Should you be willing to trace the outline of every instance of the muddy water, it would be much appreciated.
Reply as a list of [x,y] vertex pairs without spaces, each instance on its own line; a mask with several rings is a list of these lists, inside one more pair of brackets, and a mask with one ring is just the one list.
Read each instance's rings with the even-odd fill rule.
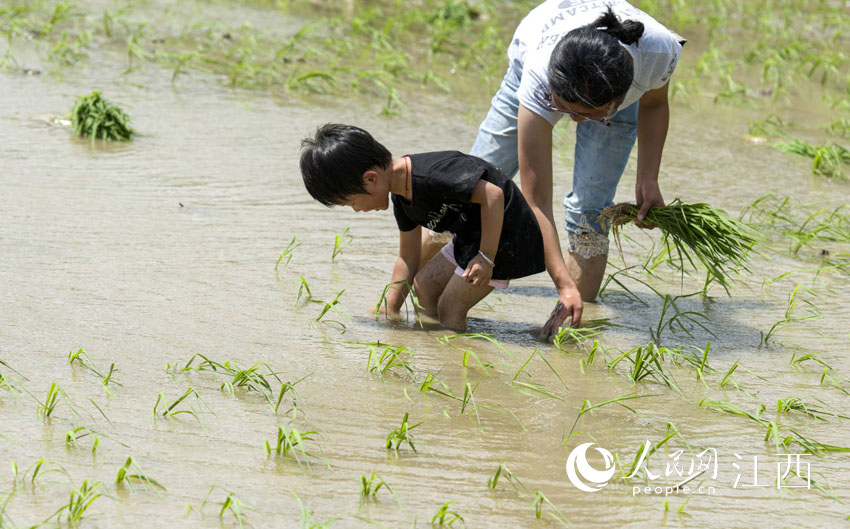
[[[352,122],[368,128],[395,153],[469,147],[477,124],[457,117],[470,109],[448,99],[437,109],[412,106],[404,118],[384,119],[364,102],[232,91],[207,78],[188,79],[174,89],[169,73],[150,69],[121,78],[118,57],[106,56],[60,76],[24,77],[3,73],[0,105],[2,156],[0,357],[19,373],[0,367],[19,390],[0,390],[0,494],[13,493],[6,513],[17,526],[36,524],[53,514],[83,481],[102,481],[104,496],[91,505],[83,526],[234,526],[233,515],[217,516],[227,489],[248,506],[246,521],[257,527],[297,527],[302,516],[298,498],[319,524],[336,517],[333,527],[428,525],[437,508],[449,501],[469,527],[558,526],[543,507],[543,521],[536,521],[531,498],[540,490],[576,527],[748,527],[768,521],[794,527],[834,527],[847,508],[816,489],[776,489],[776,463],[786,458],[763,441],[764,429],[750,421],[697,406],[703,398],[729,401],[774,420],[776,399],[793,396],[847,413],[847,395],[819,383],[821,370],[812,362],[798,370],[788,364],[793,353],[816,352],[839,372],[850,374],[846,275],[814,278],[817,263],[774,253],[759,257],[729,298],[716,286],[709,301],[697,296],[679,301],[681,309],[705,312],[715,337],[704,331],[665,333],[665,345],[712,343],[708,389],[696,381],[693,369],[669,367],[683,389],[681,395],[653,382],[637,384],[607,369],[603,352],[583,372],[579,362],[588,356],[575,345],[562,352],[533,338],[552,305],[553,291],[545,274],[522,280],[472,313],[470,331],[492,334],[511,354],[483,340],[438,341],[442,333],[376,323],[368,314],[390,274],[397,238],[391,214],[360,214],[317,206],[303,191],[297,167],[298,141],[326,121]],[[834,208],[846,201],[848,185],[811,178],[807,162],[745,140],[746,121],[763,117],[760,112],[709,106],[694,108],[676,102],[661,180],[665,197],[713,203],[735,213],[767,191]],[[693,451],[677,437],[650,459],[653,487],[680,481],[663,473],[675,449],[687,468],[693,454],[712,447],[718,455],[717,477],[697,478],[709,493],[686,496],[633,495],[633,482],[616,481],[597,493],[580,492],[569,482],[563,466],[571,449],[591,440],[617,454],[617,469],[630,464],[644,441],[661,441],[673,422]],[[172,373],[165,366],[183,365],[196,353],[246,366],[265,361],[298,387],[298,430],[315,430],[327,464],[313,458],[309,467],[267,456],[264,446],[289,419],[274,412],[257,393],[222,393],[221,378],[210,372]],[[95,88],[126,104],[142,136],[131,144],[107,146],[74,139],[67,130],[32,118],[66,112],[75,96]],[[600,302],[587,305],[586,318],[612,321],[600,339],[610,356],[647,342],[660,316],[660,299],[635,280],[624,280],[637,300],[612,283]],[[782,318],[788,295],[797,283],[808,287],[822,317],[787,327],[771,347],[759,346],[760,333]],[[416,375],[377,377],[366,370],[368,348],[355,341],[408,345]],[[813,480],[844,501],[848,500],[847,456],[837,453],[823,458],[807,455]],[[847,424],[783,416],[779,422],[825,444],[847,445]],[[315,299],[332,300],[337,293],[350,318],[338,324],[315,322],[320,304],[296,304],[295,282],[306,277]],[[461,402],[417,389],[427,372],[435,373],[459,398],[467,381],[472,385],[479,414],[461,413]],[[190,399],[203,425],[188,414],[154,418],[151,413],[160,391],[170,403],[192,386],[206,405]],[[168,490],[116,487],[114,478],[128,456]],[[536,356],[519,380],[534,382],[564,400],[521,393],[507,384],[537,346],[568,387]],[[661,267],[658,280],[633,272],[663,292],[677,295],[698,290],[701,278],[684,279]],[[385,439],[409,411],[418,453],[385,451]],[[116,364],[110,396],[90,370],[68,364],[67,351],[83,348],[101,370]],[[374,469],[395,491],[359,508],[359,477]],[[636,413],[612,404],[584,416],[566,447],[562,443],[585,399],[594,404],[626,394],[643,396],[627,403]],[[528,489],[521,498],[503,478],[494,492],[485,485],[501,459]],[[22,471],[41,457],[65,471],[13,482],[11,461]],[[634,229],[624,244],[625,265],[637,264],[651,239]],[[48,421],[36,414],[53,381],[67,393]],[[92,455],[90,437],[69,448],[64,433],[80,425],[99,431],[99,447]],[[556,197],[569,191],[570,152],[566,148],[556,169]],[[294,235],[300,242],[288,266],[273,270],[277,256]],[[334,237],[350,225],[353,240],[332,263]],[[717,384],[735,361],[742,365],[732,376],[745,392]],[[617,198],[631,199],[633,163]],[[462,360],[462,349],[471,349],[488,367]],[[758,461],[758,486],[753,488],[753,457]],[[472,106],[481,114],[489,92]],[[762,280],[793,273],[763,288]]]

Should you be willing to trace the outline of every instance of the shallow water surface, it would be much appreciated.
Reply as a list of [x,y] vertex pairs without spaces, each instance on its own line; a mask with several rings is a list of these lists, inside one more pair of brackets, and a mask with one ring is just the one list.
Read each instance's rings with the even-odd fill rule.
[[[752,275],[743,275],[727,297],[720,286],[678,301],[681,310],[705,313],[707,327],[663,332],[663,346],[711,344],[704,385],[689,365],[664,365],[681,390],[647,380],[636,384],[626,377],[625,363],[605,369],[620,353],[647,343],[661,316],[662,300],[649,287],[674,296],[701,290],[703,277],[681,277],[662,264],[655,279],[638,267],[608,285],[599,302],[586,304],[585,320],[605,320],[594,362],[587,360],[592,341],[555,348],[535,336],[554,303],[554,291],[546,274],[513,282],[473,311],[469,332],[489,334],[501,344],[469,337],[443,340],[444,333],[376,322],[371,313],[392,268],[398,238],[391,212],[362,214],[315,205],[303,189],[297,163],[300,139],[328,120],[356,124],[368,129],[395,154],[470,147],[477,122],[457,115],[482,115],[490,90],[469,106],[447,99],[441,108],[412,108],[403,118],[381,118],[367,105],[325,97],[309,105],[294,95],[236,91],[199,76],[174,87],[156,69],[117,78],[107,55],[62,76],[0,75],[3,202],[0,208],[0,329],[0,370],[13,387],[0,389],[0,509],[15,526],[37,524],[56,512],[83,480],[102,482],[103,495],[88,508],[82,526],[236,526],[232,511],[218,512],[230,491],[244,504],[245,522],[257,527],[295,527],[306,515],[335,527],[427,525],[445,502],[471,527],[558,527],[553,506],[576,527],[749,527],[769,521],[792,527],[833,527],[848,513],[847,454],[803,455],[819,488],[776,488],[777,463],[788,460],[754,420],[710,410],[702,399],[731,402],[782,426],[780,440],[793,430],[827,445],[847,446],[846,419],[818,421],[798,413],[776,416],[776,399],[796,396],[819,408],[846,414],[848,394],[820,377],[824,367],[812,360],[792,367],[791,357],[814,353],[831,366],[835,382],[849,388],[847,275],[816,274],[818,250],[848,251],[837,243],[796,257],[775,249],[753,257]],[[807,162],[745,139],[747,110],[675,106],[661,176],[665,198],[709,202],[735,215],[768,191],[833,209],[847,202],[848,183],[813,179]],[[564,465],[575,446],[592,441],[614,453],[616,469],[628,469],[644,441],[658,442],[673,435],[648,461],[654,487],[681,482],[677,473],[664,474],[677,452],[685,469],[700,451],[715,449],[718,473],[694,480],[704,495],[632,494],[649,478],[617,479],[595,494],[578,490],[568,479]],[[77,96],[95,88],[126,106],[141,137],[128,144],[91,143],[37,117],[64,114]],[[195,354],[245,367],[264,362],[298,390],[293,422],[288,394],[277,414],[258,392],[221,388],[227,377],[212,371],[179,371]],[[409,346],[411,372],[397,368],[382,378],[367,369],[369,347],[356,341]],[[785,315],[788,296],[797,284],[821,316],[788,325],[766,346],[760,336]],[[273,456],[280,425],[316,432],[305,462]],[[611,262],[618,267],[639,265],[658,235],[625,228],[622,261],[612,244]],[[129,455],[162,487],[115,485],[115,476]],[[398,426],[408,412],[417,450],[385,450],[387,435]],[[393,488],[360,505],[360,476],[374,471]],[[100,371],[115,366],[108,394],[97,375],[66,357],[82,347]],[[569,191],[570,132],[556,166],[556,198]],[[169,404],[191,387],[198,393],[174,409],[194,411],[169,417],[151,414],[159,395]],[[36,412],[54,381],[64,392],[47,420]],[[522,484],[514,488],[503,475],[494,491],[486,486],[501,460]],[[65,433],[83,425],[97,434],[97,451],[92,451],[93,434],[67,446]],[[618,200],[633,200],[634,162],[618,192]],[[625,394],[640,397],[596,408],[575,422],[579,410]],[[52,471],[33,480],[23,471],[43,457]],[[341,309],[315,321],[323,305],[342,290]],[[350,226],[351,241],[333,261],[334,238]],[[288,264],[274,262],[294,235],[299,243]],[[313,300],[296,302],[301,276],[309,283]],[[429,372],[443,394],[419,391]],[[538,521],[532,501],[539,490],[547,498]],[[799,444],[790,444],[788,453],[804,453]],[[723,381],[736,361],[741,367]]]

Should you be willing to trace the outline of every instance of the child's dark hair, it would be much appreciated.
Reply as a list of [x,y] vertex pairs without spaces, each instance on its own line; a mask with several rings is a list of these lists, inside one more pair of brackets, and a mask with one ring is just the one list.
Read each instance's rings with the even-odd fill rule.
[[620,22],[609,5],[606,12],[592,23],[570,31],[556,45],[551,55],[548,69],[550,88],[559,97],[568,103],[579,103],[592,108],[597,108],[607,104],[626,94],[630,87],[633,79],[633,65],[628,53],[619,43],[630,44],[637,42],[645,29],[641,22],[630,20]]
[[352,194],[365,193],[362,177],[365,172],[374,168],[386,168],[390,166],[392,159],[390,152],[366,131],[358,127],[340,124],[328,123],[319,128],[314,137],[305,138],[301,145],[300,166],[304,183],[310,195],[320,203],[326,206],[337,205]]

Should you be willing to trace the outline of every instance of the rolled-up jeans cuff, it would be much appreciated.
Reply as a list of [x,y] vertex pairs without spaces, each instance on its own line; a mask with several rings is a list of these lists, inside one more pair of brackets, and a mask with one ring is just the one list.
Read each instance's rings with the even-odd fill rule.
[[599,212],[593,213],[586,213],[576,216],[567,211],[565,225],[568,241],[568,251],[587,259],[600,255],[607,255],[609,251],[609,241],[607,230],[599,222]]

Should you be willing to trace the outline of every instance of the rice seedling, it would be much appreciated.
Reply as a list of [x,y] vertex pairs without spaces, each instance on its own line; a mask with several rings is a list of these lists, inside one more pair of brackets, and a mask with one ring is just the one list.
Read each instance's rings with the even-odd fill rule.
[[71,491],[69,502],[61,507],[54,514],[47,518],[49,520],[56,517],[60,524],[63,520],[73,527],[77,527],[79,523],[83,518],[90,507],[97,499],[104,495],[102,484],[99,480],[89,484],[88,480],[84,480],[78,489]]
[[[190,386],[182,395],[177,398],[170,404],[166,405],[165,397],[162,392],[159,393],[152,411],[153,416],[173,417],[182,414],[189,414],[197,421],[202,428],[205,428],[200,415],[205,407],[207,411],[211,411],[198,393]],[[196,408],[190,404],[189,409],[177,409],[180,404],[190,396],[194,396],[198,407]],[[159,406],[162,401],[163,408],[160,412]]]
[[584,326],[577,328],[571,326],[559,328],[553,339],[553,343],[558,350],[565,351],[566,344],[579,344],[581,347],[586,341],[601,335],[603,329],[608,322],[606,321],[599,325]]
[[[418,310],[422,308],[419,302],[415,291],[407,280],[401,280],[390,283],[385,286],[375,307],[374,315],[378,316],[381,312],[382,307],[386,321],[390,317],[389,312],[387,296],[390,289],[405,289],[408,294],[405,298],[404,302],[405,316],[405,321],[409,324],[411,309],[407,307],[409,301],[415,317]],[[417,318],[420,328],[423,328],[423,322]]]
[[431,520],[431,525],[434,526],[445,527],[443,526],[453,527],[456,522],[460,522],[461,525],[465,527],[465,523],[463,517],[458,513],[450,508],[454,501],[449,501],[442,505],[435,513]]
[[223,500],[215,503],[221,506],[218,516],[223,522],[226,513],[230,513],[238,526],[242,529],[245,525],[246,514],[242,511],[251,511],[253,510],[232,491],[214,484],[203,501],[200,508],[202,512],[216,488],[226,494]]
[[17,526],[13,521],[7,512],[8,506],[14,496],[15,490],[14,490],[6,494],[0,494],[0,528],[4,528],[6,527],[13,528]]
[[[310,462],[308,458],[323,460],[328,468],[331,466],[325,461],[321,447],[314,437],[318,435],[318,431],[301,431],[294,427],[279,426],[274,448],[275,455],[283,458],[291,456],[300,467],[303,461],[310,468]],[[272,446],[270,442],[266,440],[265,447],[267,455],[271,455],[272,451]],[[319,451],[318,453],[307,450],[307,443],[314,445]]]
[[643,460],[649,458],[672,439],[677,436],[681,442],[690,452],[694,452],[694,448],[681,433],[675,424],[667,421],[665,437],[656,443],[651,443],[648,441],[636,452],[635,457],[630,466],[622,465],[620,467],[619,476],[623,477],[627,476],[629,477],[634,476],[639,467],[638,466]]
[[460,333],[462,334],[447,335],[443,335],[438,338],[439,342],[450,346],[462,351],[466,349],[464,348],[456,346],[452,343],[453,340],[465,338],[478,339],[486,340],[496,346],[500,350],[508,355],[515,361],[519,361],[519,359],[513,352],[508,349],[498,340],[489,334],[479,333]]
[[136,133],[129,125],[130,117],[121,109],[102,97],[99,92],[95,91],[91,95],[78,98],[71,112],[71,122],[77,135],[87,138],[109,141],[129,141]]
[[[650,209],[645,221],[657,225],[662,231],[663,237],[662,242],[675,257],[680,267],[684,269],[685,259],[692,267],[696,267],[694,259],[700,262],[715,279],[728,291],[731,272],[740,270],[749,271],[747,267],[748,254],[757,240],[752,231],[745,225],[729,217],[707,204],[686,204],[677,199],[664,206]],[[600,221],[612,227],[616,238],[622,225],[635,220],[638,212],[637,206],[630,204],[619,204],[603,210]]]
[[646,380],[651,380],[664,385],[677,392],[681,392],[674,378],[665,371],[662,364],[665,360],[665,356],[670,350],[651,342],[644,346],[638,346],[621,354],[608,364],[609,371],[613,371],[617,365],[624,361],[628,361],[632,366],[627,373],[629,378],[636,383]]
[[132,492],[133,488],[133,480],[141,483],[146,487],[151,486],[166,491],[166,488],[157,481],[145,475],[141,468],[133,457],[129,456],[122,467],[118,471],[116,479],[116,486],[120,488],[126,485]]
[[[408,375],[415,381],[416,377],[416,370],[413,364],[413,354],[408,346],[397,346],[376,342],[371,343],[362,343],[369,346],[369,353],[367,359],[367,369],[371,374],[375,374],[384,379],[385,375],[389,373],[395,374],[395,369],[399,368]],[[382,351],[378,353],[379,347],[383,347]]]
[[816,204],[793,204],[790,197],[779,197],[773,194],[767,194],[757,199],[742,212],[741,219],[747,217],[749,224],[760,231],[777,230],[780,234],[795,240],[790,252],[797,254],[802,247],[813,242],[850,242],[850,216],[847,212],[847,207],[843,205],[837,208],[820,207]]
[[524,363],[520,367],[515,373],[512,379],[512,382],[516,382],[518,377],[523,373],[534,356],[540,357],[560,382],[565,389],[569,389],[566,383],[551,363],[539,349],[535,348]]
[[827,134],[835,136],[846,137],[850,137],[850,119],[846,118],[836,118],[825,127]]
[[760,344],[767,346],[771,340],[775,341],[774,335],[781,330],[793,324],[798,322],[820,317],[820,313],[813,313],[803,316],[793,316],[793,313],[801,301],[812,310],[817,310],[813,303],[805,299],[799,298],[800,288],[799,284],[793,289],[789,295],[784,317],[773,324],[767,333],[760,332],[761,337]]
[[335,261],[338,256],[342,254],[343,250],[353,241],[353,236],[349,234],[350,227],[346,226],[342,233],[342,234],[335,235],[334,244],[332,255],[332,262]]
[[292,253],[300,244],[296,235],[292,239],[287,246],[280,255],[277,261],[276,261],[274,269],[277,272],[280,265],[283,260],[283,266],[287,267],[291,260],[293,255]]
[[91,436],[92,440],[92,444],[91,453],[96,453],[99,443],[99,438],[94,431],[84,426],[80,426],[66,432],[65,441],[66,446],[75,448],[79,448],[80,446],[78,441],[83,438]]
[[75,362],[91,371],[103,380],[101,381],[104,388],[108,394],[112,394],[109,388],[109,383],[112,382],[116,385],[122,385],[112,379],[115,370],[113,362],[110,366],[109,371],[105,374],[98,368],[81,347],[76,351],[69,351],[68,356],[69,364],[73,365]]
[[850,150],[840,145],[835,143],[819,146],[814,145],[795,139],[788,141],[774,143],[773,147],[783,152],[795,154],[811,158],[813,159],[812,169],[812,173],[834,178],[844,178],[844,166],[850,164]]
[[527,497],[530,495],[530,491],[508,467],[504,463],[503,458],[499,463],[496,470],[488,480],[487,488],[495,490],[501,477],[504,477],[511,485],[515,493],[520,497]]
[[396,428],[389,433],[385,445],[386,449],[393,449],[397,454],[401,446],[404,442],[415,454],[417,451],[414,442],[413,436],[410,432],[424,422],[420,422],[412,425],[408,424],[408,412],[405,412],[402,419],[400,427]]
[[[70,483],[71,477],[67,470],[60,465],[49,461],[45,458],[40,458],[27,467],[20,476],[20,482],[23,483],[29,481],[32,486],[35,486],[37,481],[45,476],[55,473],[61,474],[67,478]],[[16,462],[12,462],[13,474],[13,484],[18,481],[18,471]]]
[[294,305],[297,307],[302,297],[306,293],[305,301],[309,301],[312,300],[312,293],[309,286],[308,282],[304,276],[299,276],[298,280],[296,281],[296,285],[298,289],[297,292],[296,300]]
[[38,401],[39,405],[36,412],[44,419],[49,419],[54,412],[60,401],[60,399],[64,400],[69,409],[76,414],[75,408],[67,394],[59,385],[54,382],[52,382],[44,402]]
[[[682,311],[677,304],[678,300],[700,294],[700,292],[689,294],[676,296],[664,295],[660,316],[655,329],[650,328],[650,333],[652,341],[660,344],[662,340],[662,335],[666,329],[673,330],[677,328],[693,339],[694,336],[690,329],[695,326],[715,337],[714,333],[705,323],[710,323],[710,319],[703,313],[695,311]],[[672,313],[668,317],[668,312]]]
[[452,392],[448,385],[437,378],[437,376],[430,372],[428,372],[420,385],[419,390],[422,393],[433,392],[446,397],[457,400],[458,398]]
[[532,501],[531,506],[535,513],[535,517],[538,519],[542,519],[543,509],[548,504],[550,511],[545,512],[551,517],[564,525],[569,525],[568,521],[561,511],[540,491],[537,490]]
[[[829,417],[850,420],[850,416],[840,414],[817,407],[809,403],[798,397],[788,397],[784,399],[778,399],[777,404],[777,415],[786,414],[792,412],[798,412],[809,418],[825,422],[829,422]],[[820,403],[825,405],[822,400],[816,399]]]
[[386,488],[396,500],[397,503],[399,503],[396,495],[392,488],[384,479],[377,475],[373,469],[368,478],[365,474],[361,474],[360,479],[361,486],[360,491],[360,502],[361,508],[365,501],[377,501],[377,495],[381,488]]
[[303,503],[298,495],[293,491],[292,493],[298,501],[301,512],[301,529],[325,529],[331,525],[335,521],[339,518],[339,516],[335,516],[326,521],[321,524],[315,521],[312,514]]
[[[310,302],[321,304],[322,308],[320,312],[314,321],[319,322],[328,312],[332,310],[343,320],[350,321],[350,316],[342,305],[339,299],[346,289],[344,289],[337,293],[333,300],[329,302],[314,299]],[[344,333],[346,325],[339,321],[335,320],[329,320],[328,323],[335,323],[341,326]]]
[[584,400],[576,417],[569,431],[562,436],[562,443],[565,447],[574,434],[575,428],[582,416],[586,413],[590,412],[595,409],[611,404],[616,404],[636,415],[640,415],[636,410],[622,403],[622,401],[659,396],[659,394],[638,395],[632,394],[630,395],[624,395],[605,400],[597,404],[593,404],[588,400]]

